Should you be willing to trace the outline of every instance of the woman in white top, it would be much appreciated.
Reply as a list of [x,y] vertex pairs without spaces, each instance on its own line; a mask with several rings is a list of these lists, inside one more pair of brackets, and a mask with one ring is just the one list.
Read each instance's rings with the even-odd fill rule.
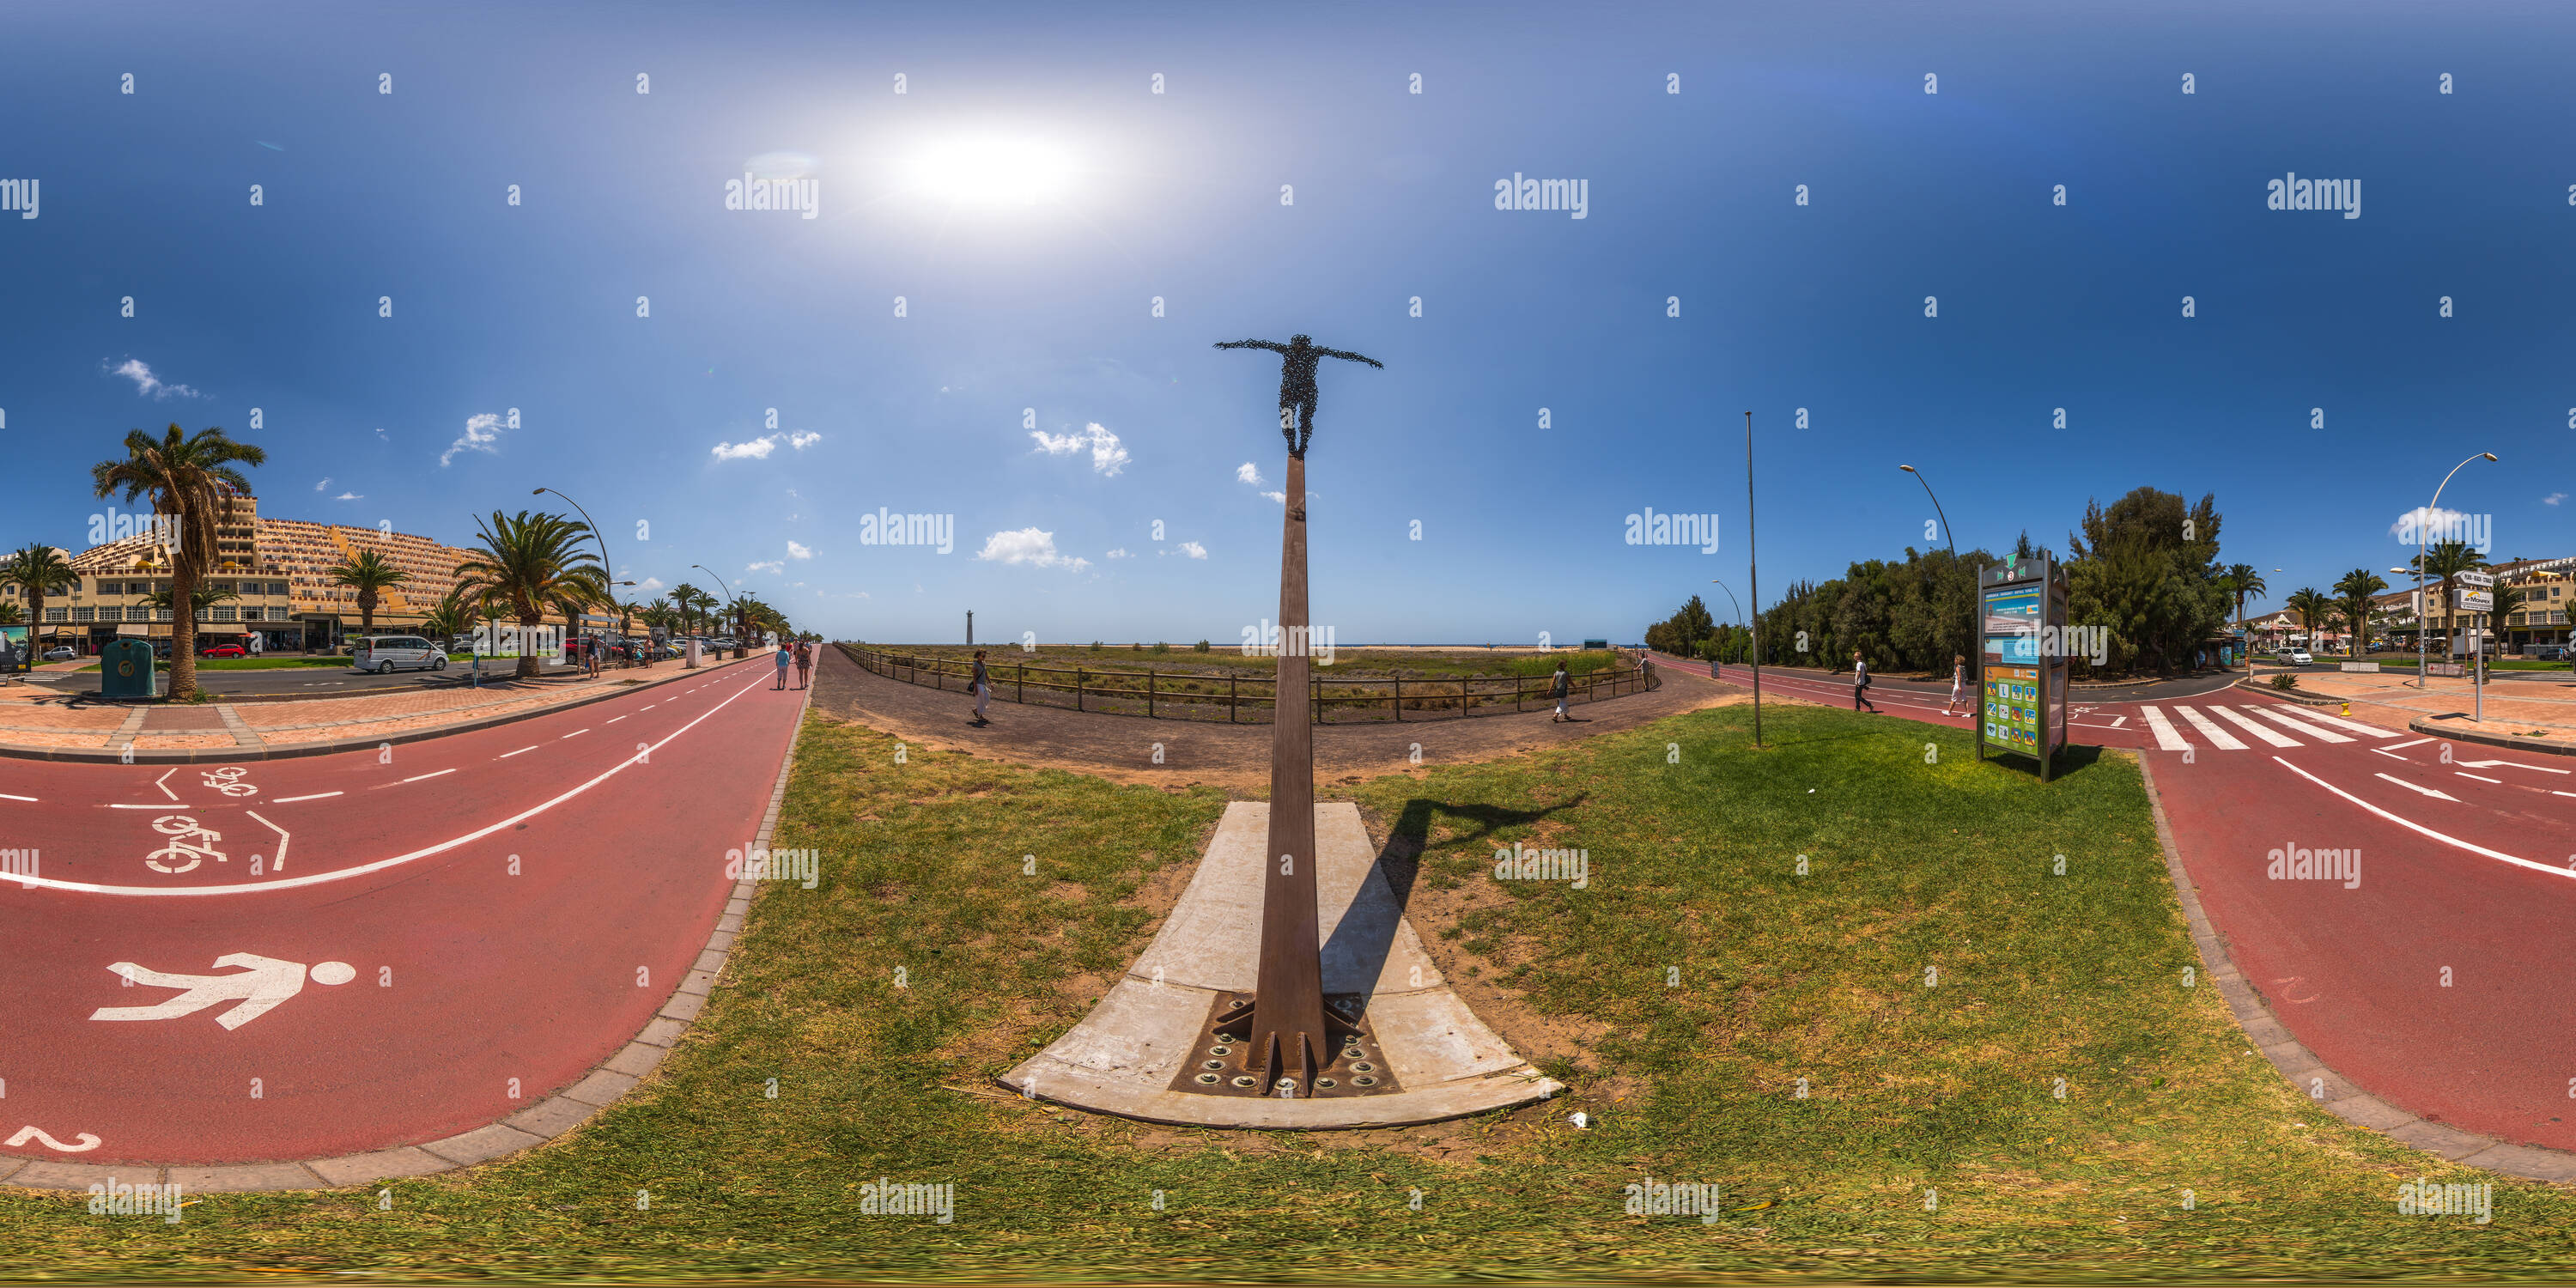
[[1953,687],[1944,711],[1945,715],[1955,714],[1951,709],[1959,704],[1966,696],[1966,672],[1963,655],[1954,654]]

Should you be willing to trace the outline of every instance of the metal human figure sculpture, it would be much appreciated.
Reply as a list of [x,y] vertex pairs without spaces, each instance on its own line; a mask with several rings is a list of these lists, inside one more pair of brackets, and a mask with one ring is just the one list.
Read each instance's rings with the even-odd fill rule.
[[[1254,340],[1217,344],[1217,348],[1256,348],[1283,354],[1279,422],[1289,447],[1284,483],[1283,554],[1274,710],[1274,740],[1259,965],[1252,999],[1221,999],[1211,1027],[1240,1041],[1242,1079],[1259,1095],[1300,1099],[1315,1094],[1320,1080],[1338,1095],[1366,1085],[1355,1079],[1323,1077],[1342,1051],[1363,1049],[1349,1039],[1361,1029],[1355,1010],[1343,1013],[1339,1026],[1327,1028],[1320,970],[1318,890],[1313,798],[1313,748],[1310,718],[1311,669],[1304,461],[1317,399],[1315,376],[1318,358],[1331,357],[1384,366],[1359,354],[1316,347],[1301,333],[1286,344]],[[1247,1006],[1252,1011],[1247,1029],[1238,1008]],[[1392,1080],[1370,1077],[1369,1082],[1387,1086]],[[1234,1076],[1219,1085],[1236,1086]]]
[[1357,361],[1383,370],[1383,364],[1354,352],[1315,347],[1307,335],[1297,334],[1286,344],[1256,340],[1216,343],[1219,349],[1250,348],[1269,350],[1283,355],[1282,381],[1280,395],[1281,429],[1289,444],[1289,456],[1302,462],[1312,433],[1312,422],[1317,402],[1316,375],[1319,357]]

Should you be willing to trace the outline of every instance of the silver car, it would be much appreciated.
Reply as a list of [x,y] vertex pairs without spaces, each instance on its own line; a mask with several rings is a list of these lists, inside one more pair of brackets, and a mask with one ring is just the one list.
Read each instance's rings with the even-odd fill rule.
[[448,655],[428,640],[417,636],[368,637],[358,642],[353,653],[353,670],[388,675],[398,669],[445,670]]

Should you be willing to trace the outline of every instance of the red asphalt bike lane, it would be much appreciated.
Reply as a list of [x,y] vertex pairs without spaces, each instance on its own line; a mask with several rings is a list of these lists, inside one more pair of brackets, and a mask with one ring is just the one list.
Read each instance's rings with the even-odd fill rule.
[[[2576,961],[2567,950],[2576,921],[2576,758],[2510,751],[2390,730],[2367,734],[2314,710],[2238,688],[2188,698],[2079,705],[2070,715],[2070,741],[2137,748],[2151,763],[2183,867],[2237,968],[2299,1041],[2346,1082],[2418,1117],[2511,1142],[2576,1151]],[[1764,689],[1848,706],[1849,682],[1765,670]],[[2295,851],[2359,851],[2357,875],[2298,877],[2288,861]],[[1946,725],[1937,696],[1876,690],[1871,698],[1890,715]],[[1750,673],[1729,666],[1725,680],[1745,684]],[[2152,708],[2170,733],[2159,737],[2146,713]],[[2284,851],[2283,876],[2273,877],[2273,851]]]
[[390,748],[238,765],[130,766],[0,761],[0,849],[36,849],[38,870],[0,878],[0,1154],[87,1164],[218,1164],[318,1159],[440,1139],[504,1118],[575,1082],[646,1027],[695,962],[731,893],[726,852],[750,847],[772,795],[805,695],[773,691],[773,667],[760,658],[515,723]]

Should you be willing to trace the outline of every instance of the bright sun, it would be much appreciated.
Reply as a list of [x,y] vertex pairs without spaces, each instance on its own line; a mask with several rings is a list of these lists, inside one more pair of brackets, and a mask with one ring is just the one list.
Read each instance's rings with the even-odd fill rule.
[[1026,140],[970,138],[937,145],[915,156],[911,168],[912,181],[922,192],[954,202],[990,205],[1029,204],[1061,195],[1073,173],[1069,158],[1052,147]]

